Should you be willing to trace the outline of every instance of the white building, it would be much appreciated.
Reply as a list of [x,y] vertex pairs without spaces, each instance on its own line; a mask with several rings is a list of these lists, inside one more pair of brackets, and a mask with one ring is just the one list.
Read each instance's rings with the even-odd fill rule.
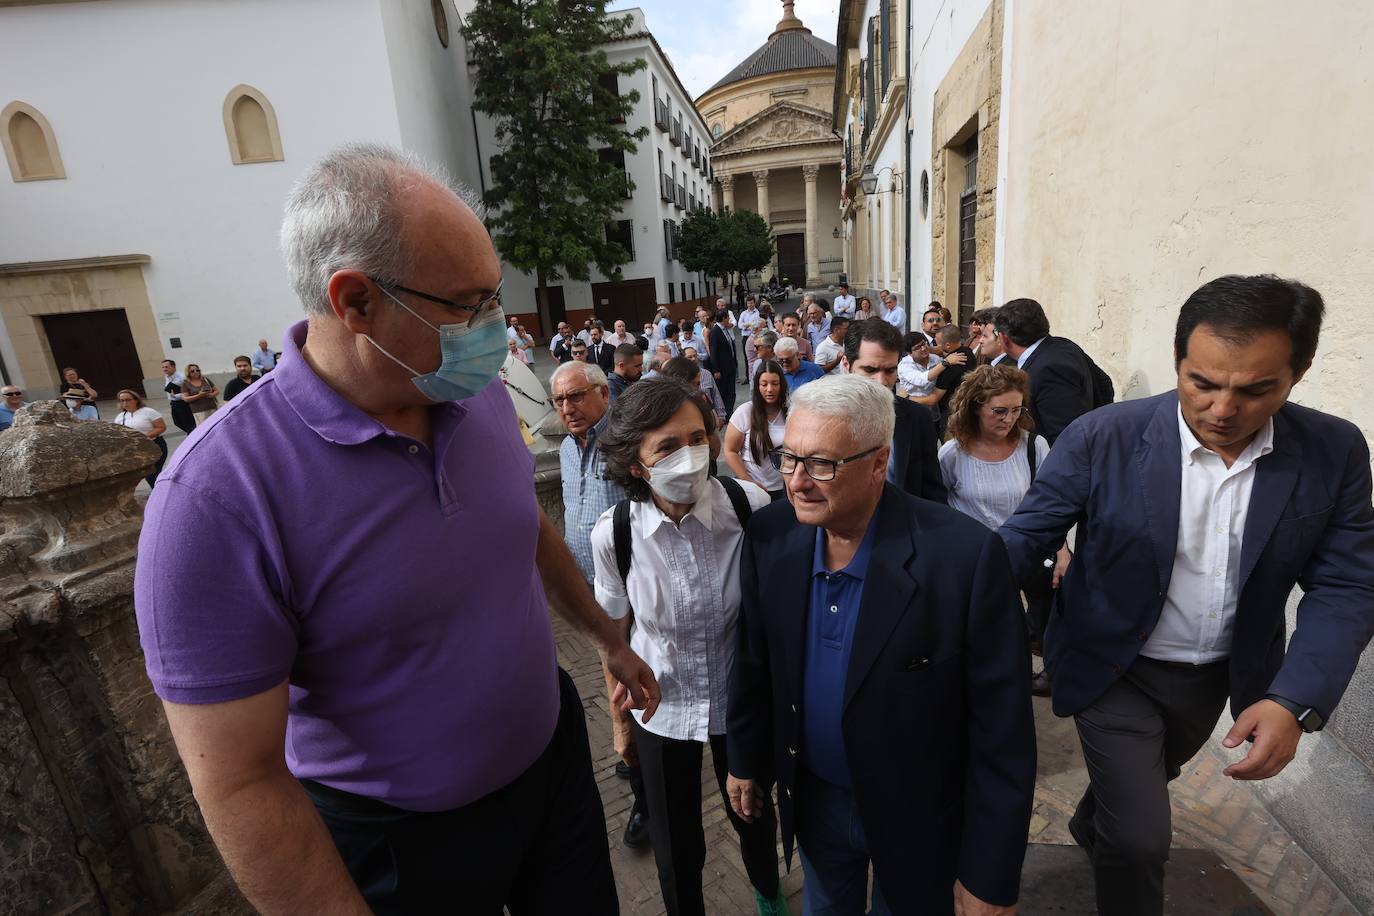
[[[0,129],[8,169],[0,172],[0,370],[33,398],[55,393],[61,366],[73,365],[105,396],[159,375],[164,356],[220,374],[262,337],[278,347],[285,329],[301,316],[276,246],[282,206],[291,183],[327,151],[343,142],[364,140],[401,146],[441,164],[476,190],[486,183],[485,159],[494,149],[490,125],[473,112],[460,13],[472,0],[293,0],[289,4],[267,0],[104,0],[100,2],[10,2],[0,5]],[[704,294],[701,281],[670,258],[667,223],[707,200],[706,130],[637,10],[632,36],[608,49],[617,60],[645,56],[650,67],[627,79],[642,95],[628,126],[649,125],[652,134],[626,165],[637,188],[624,209],[636,259],[625,267],[623,284],[562,284],[570,319],[592,308],[594,294],[616,312],[632,294],[654,304]],[[533,301],[533,280],[508,270],[509,308]],[[657,170],[660,151],[667,174],[677,176],[671,204],[663,199]],[[669,131],[654,128],[654,94],[670,107]]]
[[[691,315],[695,307],[691,300],[708,295],[707,278],[683,268],[673,249],[677,223],[692,209],[709,205],[710,179],[709,133],[662,49],[649,31],[641,9],[631,8],[607,15],[633,17],[625,36],[604,49],[613,64],[645,59],[647,68],[617,77],[619,93],[639,92],[639,99],[626,119],[625,130],[632,133],[642,126],[650,130],[635,152],[622,159],[606,150],[608,166],[625,167],[633,187],[621,210],[614,230],[634,258],[621,267],[622,280],[612,281],[593,272],[593,282],[554,281],[550,288],[550,314],[545,322],[536,313],[535,277],[507,268],[502,296],[507,313],[519,315],[535,336],[547,336],[559,320],[567,319],[576,326],[593,313],[608,323],[622,317],[632,329],[652,316],[658,304],[668,304],[676,317]],[[497,150],[493,123],[479,113],[477,139],[483,161]],[[456,0],[464,15],[475,6],[474,0]],[[485,166],[479,181],[485,187]]]

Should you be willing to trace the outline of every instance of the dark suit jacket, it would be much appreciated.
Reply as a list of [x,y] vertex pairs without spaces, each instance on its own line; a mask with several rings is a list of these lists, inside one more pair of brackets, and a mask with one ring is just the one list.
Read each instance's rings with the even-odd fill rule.
[[733,344],[727,332],[718,324],[711,324],[708,343],[710,351],[708,361],[713,372],[720,373],[719,383],[723,385],[727,383],[733,385],[737,377],[737,362]]
[[600,344],[600,355],[597,354],[597,345],[588,345],[588,361],[596,363],[608,376],[614,369],[614,357],[615,347],[604,341]]
[[1030,411],[1037,432],[1053,445],[1058,436],[1073,420],[1095,408],[1095,382],[1086,356],[1078,345],[1065,338],[1046,336],[1021,368],[1030,376]]
[[[1173,570],[1179,519],[1182,464],[1176,391],[1108,406],[1072,423],[1052,450],[1019,508],[1001,530],[1018,577],[1023,580],[1040,557],[1048,556],[1073,524],[1079,524],[1078,550],[1062,584],[1045,639],[1045,662],[1052,669],[1054,712],[1070,716],[1092,703],[1129,667],[1158,623]],[[1240,559],[1239,592],[1230,663],[1230,696],[1233,715],[1270,692],[1312,707],[1328,718],[1347,686],[1362,651],[1374,632],[1374,527],[1368,445],[1356,426],[1344,420],[1290,403],[1275,414],[1273,451],[1257,460]],[[1285,653],[1285,605],[1295,583],[1303,587],[1295,631]]]
[[948,497],[938,459],[936,427],[928,409],[907,399],[893,397],[896,416],[893,445],[893,456],[896,478],[903,490],[911,495],[941,503],[947,503]]
[[[1029,667],[1021,603],[1012,583],[1004,546],[995,533],[956,511],[885,487],[847,675],[842,731],[852,783],[878,880],[894,913],[950,913],[956,877],[981,899],[1006,906],[1016,901],[1034,791],[1035,735],[1028,689]],[[783,844],[790,863],[802,722],[804,648],[816,527],[798,523],[791,504],[782,500],[755,513],[747,530],[742,559],[742,602],[727,711],[728,769],[738,777],[777,783]]]

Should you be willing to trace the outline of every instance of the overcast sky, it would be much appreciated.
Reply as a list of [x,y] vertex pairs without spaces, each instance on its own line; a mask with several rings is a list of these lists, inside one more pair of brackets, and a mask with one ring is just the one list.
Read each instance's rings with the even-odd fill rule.
[[[782,16],[782,0],[612,0],[607,9],[620,10],[638,7],[643,10],[648,28],[669,57],[677,75],[695,99],[765,42]],[[839,0],[796,0],[796,14],[814,34],[834,44]]]

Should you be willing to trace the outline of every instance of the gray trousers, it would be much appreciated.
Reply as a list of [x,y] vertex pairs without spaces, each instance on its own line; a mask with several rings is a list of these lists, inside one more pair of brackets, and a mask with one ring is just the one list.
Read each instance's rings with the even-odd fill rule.
[[1090,782],[1071,823],[1080,839],[1086,838],[1094,868],[1098,911],[1105,916],[1160,916],[1163,911],[1163,877],[1171,842],[1171,813],[1167,783],[1179,775],[1182,767],[1211,735],[1228,696],[1228,663],[1224,661],[1201,666],[1180,666],[1141,657],[1095,702],[1075,716]]

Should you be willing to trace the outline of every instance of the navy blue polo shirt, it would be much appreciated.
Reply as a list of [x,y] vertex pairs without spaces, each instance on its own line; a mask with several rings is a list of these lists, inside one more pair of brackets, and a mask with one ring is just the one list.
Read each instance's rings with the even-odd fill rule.
[[837,786],[851,787],[841,728],[846,679],[878,517],[876,510],[861,545],[848,565],[832,574],[825,566],[825,530],[818,528],[816,533],[804,658],[801,757],[803,764],[815,775]]

